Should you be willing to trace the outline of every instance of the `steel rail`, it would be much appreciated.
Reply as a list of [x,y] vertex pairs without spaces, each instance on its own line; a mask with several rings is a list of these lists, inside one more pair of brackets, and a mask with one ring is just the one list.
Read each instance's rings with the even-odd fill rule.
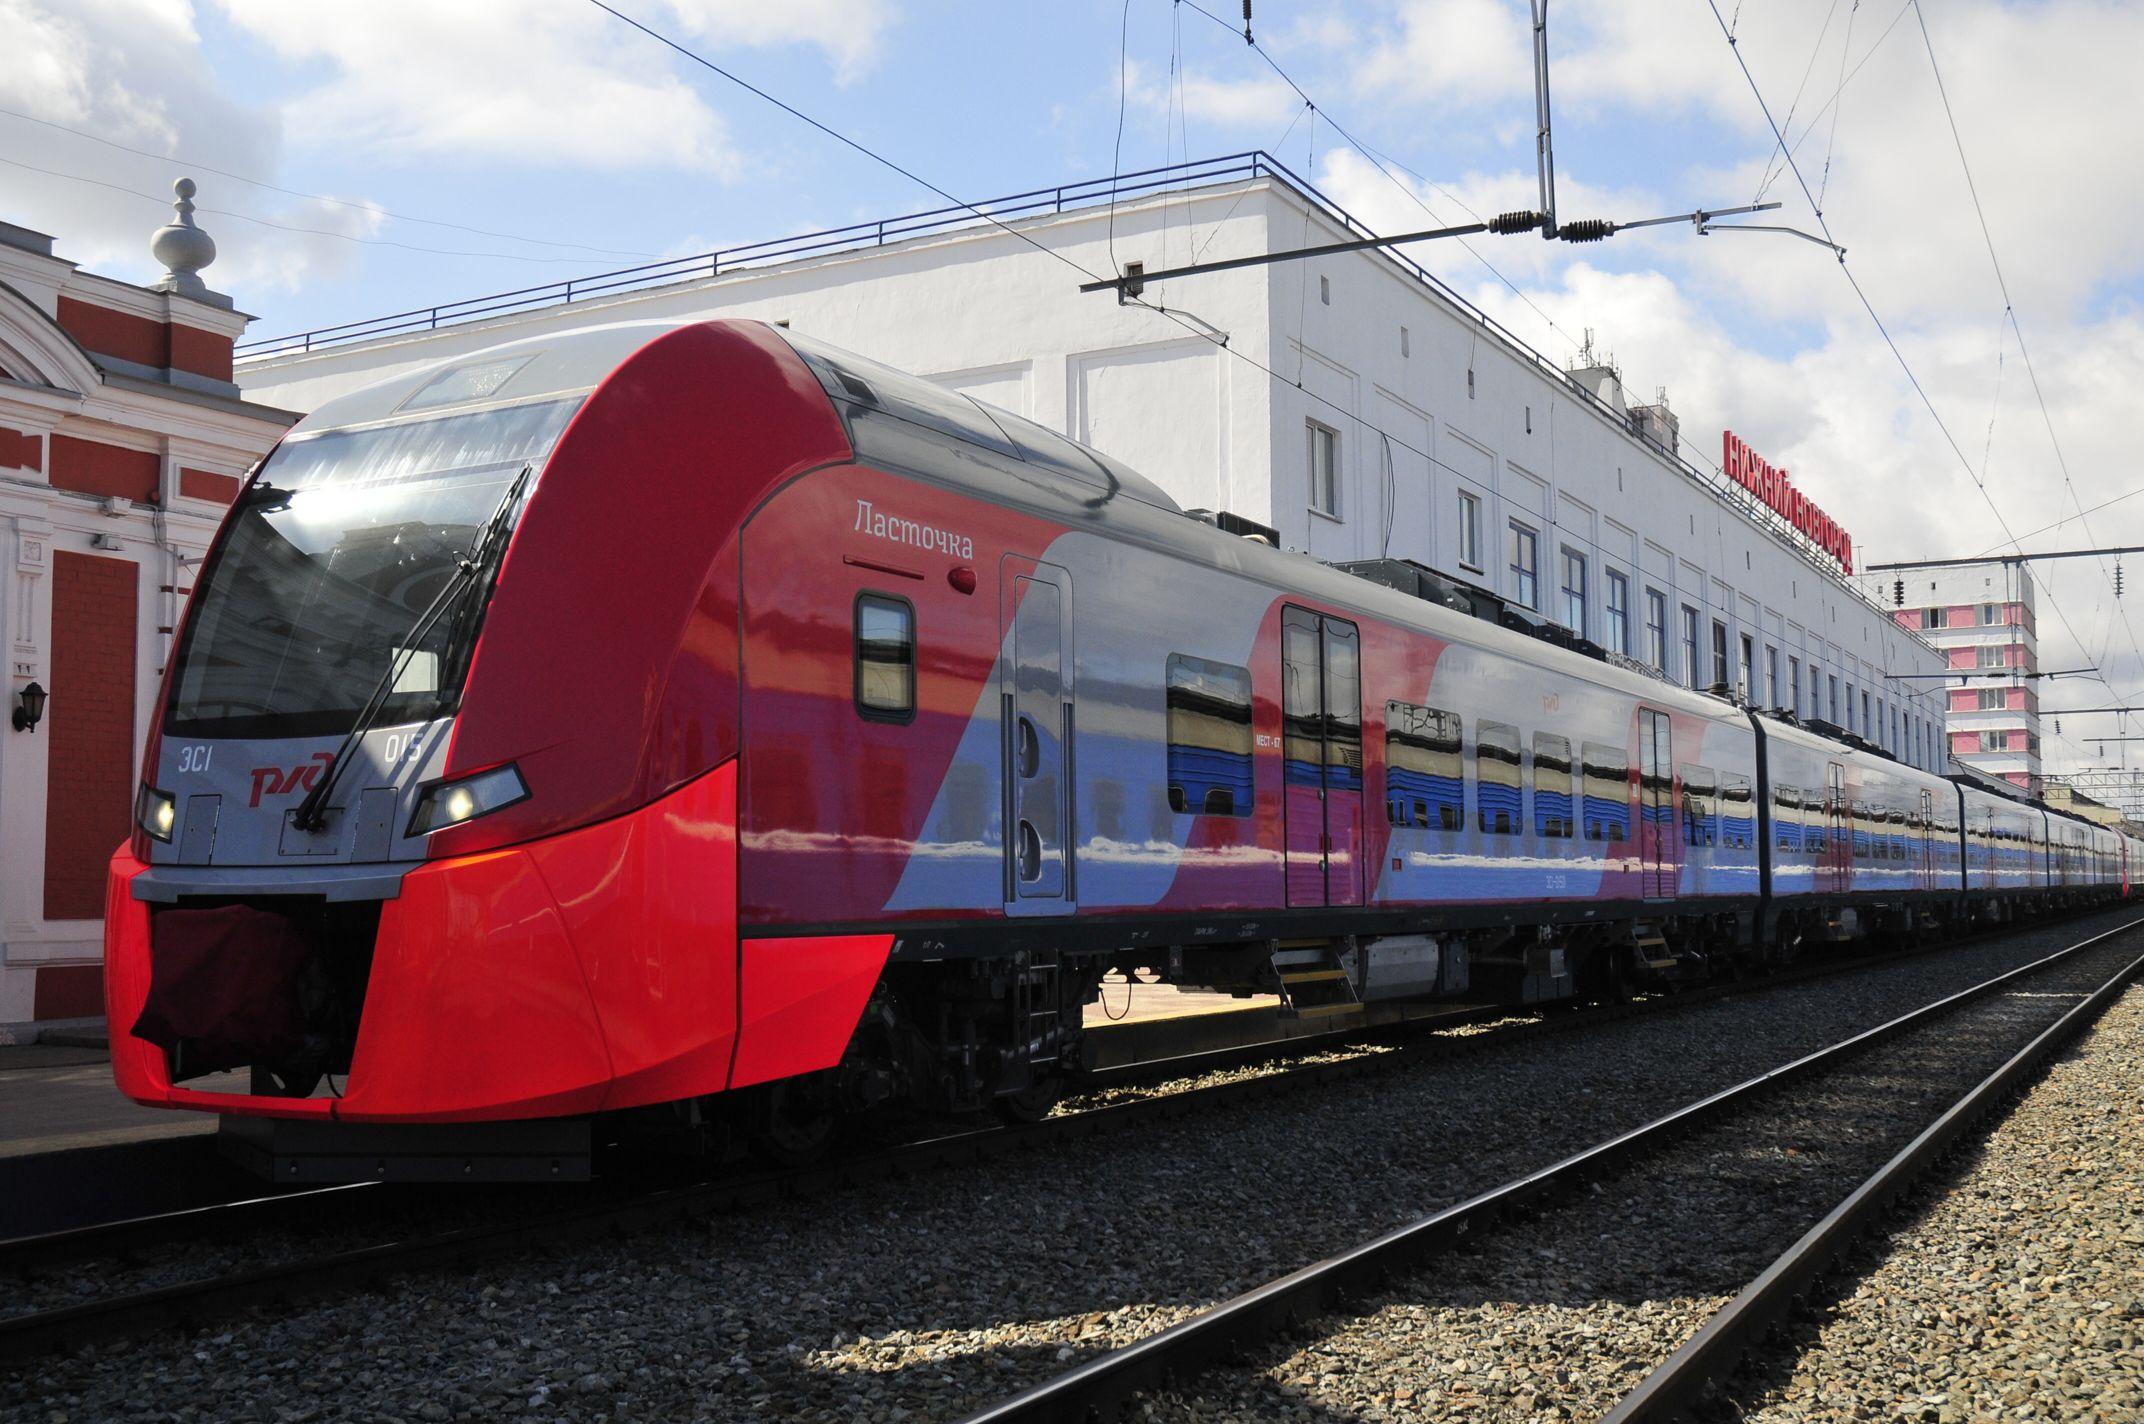
[[[1328,1085],[1366,1074],[1481,1052],[1522,1035],[1563,1032],[1637,1012],[1623,1004],[1598,1011],[1514,1024],[1509,1029],[1454,1039],[1431,1039],[1384,1051],[1068,1113],[1035,1122],[974,1128],[813,1166],[750,1173],[295,1260],[244,1271],[0,1318],[0,1359],[30,1357],[50,1349],[130,1336],[163,1326],[207,1323],[249,1306],[374,1285],[394,1274],[506,1254],[517,1249],[604,1236],[788,1197],[808,1196],[864,1182],[890,1180],[949,1165],[965,1164]],[[324,1207],[324,1191],[198,1209],[54,1234],[62,1240],[31,1237],[6,1245],[38,1266],[95,1253],[110,1242],[136,1250],[176,1231],[250,1221],[256,1211]],[[1099,1091],[1226,1067],[1249,1050],[1229,1049],[1113,1069],[1080,1091]],[[1422,1033],[1489,1015],[1490,1010],[1469,1010],[1390,1026]],[[1281,1040],[1271,1058],[1312,1051],[1313,1038]],[[380,1185],[360,1182],[327,1189],[345,1192]],[[0,1270],[13,1263],[0,1253]]]
[[1636,1128],[1212,1307],[1193,1318],[1108,1352],[967,1416],[963,1424],[1081,1424],[1118,1414],[1136,1393],[1172,1385],[1230,1355],[1270,1338],[1459,1244],[1465,1237],[1529,1204],[1613,1169],[1781,1086],[1834,1068],[1860,1053],[2144,924],[2141,918],[2107,930],[1681,1107]]
[[[1355,1046],[1372,1046],[1505,1019],[1519,1019],[1506,1027],[1434,1046],[1426,1056],[1441,1057],[1485,1051],[1516,1035],[1572,1032],[1641,1015],[1691,1009],[1721,997],[1785,988],[1850,970],[1876,968],[1920,955],[1964,948],[2017,930],[2012,924],[1930,943],[1785,966],[1751,979],[1714,982],[1626,1002],[1531,1018],[1527,1008],[1504,1005],[1466,1007],[1119,1064],[1089,1072],[1069,1083],[1070,1098],[1141,1088],[1175,1078],[1254,1067]],[[330,1196],[391,1184],[358,1182],[250,1195],[0,1240],[0,1274],[23,1274],[77,1261],[134,1253],[218,1231],[272,1226],[314,1210],[348,1206]],[[1386,1054],[1352,1068],[1327,1064],[1328,1074],[1421,1062],[1422,1053]]]
[[[379,1284],[393,1274],[503,1255],[521,1247],[585,1239],[977,1161],[1341,1082],[1363,1075],[1475,1055],[1539,1034],[1561,1035],[1628,1019],[1695,1008],[1718,998],[1797,986],[1856,968],[1872,968],[2016,931],[2009,925],[1973,935],[1840,961],[1808,963],[1765,976],[1534,1019],[1460,1038],[1434,1037],[1434,1031],[1510,1016],[1509,1006],[1478,1008],[1124,1065],[1089,1075],[1075,1086],[1075,1097],[1401,1037],[1399,1048],[1069,1113],[1032,1123],[970,1129],[807,1167],[750,1173],[316,1256],[235,1273],[0,1318],[0,1359],[30,1357],[51,1348],[126,1337],[173,1324],[207,1323],[234,1309]],[[369,1202],[378,1183],[355,1183],[197,1208],[0,1242],[0,1270],[31,1271],[63,1262],[143,1249],[198,1233],[340,1205],[359,1190]]]
[[1624,1424],[1684,1418],[1698,1402],[1709,1384],[1727,1379],[1773,1325],[1783,1320],[1819,1279],[1829,1273],[1881,1212],[1908,1191],[1938,1160],[2046,1067],[2055,1055],[2102,1015],[2144,970],[2144,955],[2124,967],[1964,1095],[1727,1303],[1692,1337],[1604,1416],[1603,1424]]

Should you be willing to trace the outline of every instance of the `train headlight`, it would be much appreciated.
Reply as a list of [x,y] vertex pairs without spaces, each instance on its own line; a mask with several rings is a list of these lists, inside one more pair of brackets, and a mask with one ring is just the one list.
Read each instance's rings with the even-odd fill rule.
[[172,838],[176,820],[175,797],[145,783],[140,788],[137,803],[137,822],[144,831],[157,841],[168,843]]
[[516,767],[508,764],[455,780],[434,783],[421,789],[407,834],[415,837],[464,823],[524,800],[531,794]]

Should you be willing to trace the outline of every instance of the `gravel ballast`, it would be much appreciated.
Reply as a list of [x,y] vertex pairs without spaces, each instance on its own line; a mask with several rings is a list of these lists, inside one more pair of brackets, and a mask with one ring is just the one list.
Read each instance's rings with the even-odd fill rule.
[[856,1189],[499,1263],[480,1274],[418,1274],[373,1293],[299,1306],[192,1336],[167,1335],[0,1375],[0,1415],[19,1418],[135,1416],[197,1409],[201,1418],[449,1418],[521,1410],[567,1418],[626,1417],[896,1421],[951,1418],[1228,1297],[1851,1032],[2134,917],[2114,911],[1803,984],[1519,1043],[1101,1140]]
[[1893,1039],[1812,1080],[1781,1086],[1745,1109],[1594,1184],[1581,1197],[1498,1227],[1463,1249],[1432,1261],[1349,1316],[1311,1322],[1306,1344],[1273,1348],[1243,1366],[1209,1370],[1188,1390],[1154,1399],[1155,1418],[1249,1421],[1310,1417],[1358,1420],[1577,1420],[1598,1418],[1703,1325],[1712,1314],[1954,1101],[2139,951],[2129,935]]
[[1859,1283],[1819,1315],[1802,1318],[1727,1391],[1741,1403],[1707,1412],[1771,1424],[1879,1418],[1954,1424],[1980,1420],[2144,1420],[2144,1050],[2144,987],[2133,987],[2003,1120],[1987,1139],[1921,1192],[1909,1216],[1845,1262],[1839,1276]]

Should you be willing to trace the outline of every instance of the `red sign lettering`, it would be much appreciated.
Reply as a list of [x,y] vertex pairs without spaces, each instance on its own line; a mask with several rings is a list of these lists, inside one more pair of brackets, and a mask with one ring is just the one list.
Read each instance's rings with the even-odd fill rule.
[[1731,431],[1724,431],[1722,464],[1727,475],[1777,514],[1805,538],[1838,562],[1847,574],[1854,572],[1851,536],[1794,486],[1786,470],[1767,463]]

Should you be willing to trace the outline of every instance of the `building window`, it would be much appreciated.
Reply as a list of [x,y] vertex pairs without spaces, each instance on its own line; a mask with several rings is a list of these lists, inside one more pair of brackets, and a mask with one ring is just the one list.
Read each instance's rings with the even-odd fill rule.
[[1729,686],[1730,672],[1728,658],[1727,630],[1723,621],[1716,619],[1711,622],[1711,685],[1724,688]]
[[1609,649],[1627,656],[1630,651],[1628,628],[1629,611],[1628,606],[1629,586],[1627,577],[1616,570],[1606,570],[1605,575],[1605,623],[1604,632]]
[[1922,626],[1927,629],[1939,629],[1945,627],[1945,609],[1941,607],[1930,607],[1923,610]]
[[1323,305],[1330,305],[1330,286],[1329,277],[1321,275],[1319,279],[1320,300]]
[[1836,727],[1839,723],[1841,713],[1840,702],[1840,690],[1837,675],[1829,675],[1829,719]]
[[1315,511],[1336,519],[1340,517],[1337,482],[1339,437],[1338,432],[1315,421],[1308,421],[1307,430],[1310,507]]
[[1768,696],[1763,705],[1774,707],[1780,706],[1779,657],[1778,650],[1768,645],[1766,649],[1766,676]]
[[1854,690],[1850,682],[1845,689],[1845,708],[1846,718],[1845,727],[1850,732],[1855,730],[1854,711]]
[[1481,566],[1480,540],[1481,504],[1479,496],[1462,490],[1458,495],[1459,507],[1459,563],[1479,572]]
[[1245,668],[1172,653],[1166,663],[1167,796],[1171,810],[1179,813],[1248,816],[1254,808],[1252,684]]
[[1744,697],[1753,701],[1757,699],[1760,689],[1756,686],[1755,673],[1754,642],[1750,634],[1742,634],[1739,640],[1739,668],[1740,680],[1739,689]]
[[1684,676],[1687,683],[1693,688],[1698,687],[1701,674],[1698,637],[1699,617],[1697,610],[1689,605],[1683,605],[1681,609],[1682,621],[1681,639]]
[[1411,355],[1410,337],[1409,328],[1402,325],[1399,329],[1399,341],[1401,354],[1405,359]]
[[1999,624],[2002,620],[2002,605],[1993,603],[1981,604],[1981,623],[1985,626],[1991,626]]
[[1538,611],[1538,537],[1534,531],[1513,520],[1509,527],[1510,539],[1509,567],[1512,576],[1514,600],[1526,608]]
[[1801,693],[1802,689],[1800,660],[1796,657],[1790,656],[1788,660],[1790,683],[1789,691],[1790,695],[1789,709],[1798,716],[1802,714]]
[[1667,620],[1667,599],[1660,590],[1648,588],[1646,592],[1647,600],[1647,659],[1656,670],[1665,674],[1668,670]]
[[1870,721],[1871,695],[1867,689],[1863,689],[1861,693],[1861,708],[1862,726],[1864,735],[1874,738],[1880,737],[1880,728]]
[[855,652],[854,697],[861,715],[872,720],[908,723],[915,715],[915,613],[908,600],[867,593],[858,597],[855,606]]
[[2001,688],[1985,688],[1976,690],[1976,709],[1981,711],[2000,710],[2005,707],[2005,691]]
[[1565,545],[1561,550],[1563,617],[1567,627],[1582,637],[1587,634],[1586,581],[1587,570],[1585,556]]
[[1467,395],[1470,400],[1475,398],[1476,388],[1475,371],[1470,366],[1466,373],[1466,381]]
[[2000,645],[1983,645],[1976,648],[1976,665],[1980,668],[2001,668],[2007,665],[2007,648]]

